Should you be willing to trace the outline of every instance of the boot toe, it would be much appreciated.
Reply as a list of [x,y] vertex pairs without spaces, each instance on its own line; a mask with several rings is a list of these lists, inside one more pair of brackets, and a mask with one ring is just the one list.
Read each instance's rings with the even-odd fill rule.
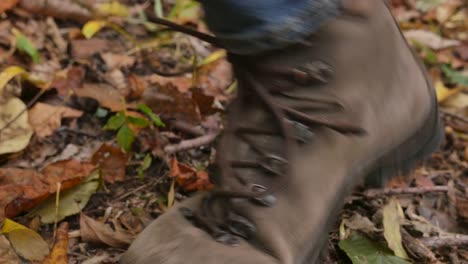
[[232,264],[237,263],[258,264],[279,263],[276,259],[268,255],[244,241],[241,241],[240,245],[233,247],[214,241],[212,237],[204,231],[194,226],[180,213],[179,208],[182,207],[195,208],[201,199],[201,194],[175,206],[152,223],[137,237],[128,250],[122,257],[120,261],[121,264],[180,264],[185,263],[202,264],[212,264],[219,263]]

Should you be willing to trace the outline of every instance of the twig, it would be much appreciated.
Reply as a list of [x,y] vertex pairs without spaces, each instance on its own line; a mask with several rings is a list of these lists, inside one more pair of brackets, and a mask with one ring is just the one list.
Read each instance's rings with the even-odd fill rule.
[[468,235],[456,234],[452,236],[435,237],[421,238],[420,241],[426,246],[430,248],[441,248],[446,247],[450,248],[457,247],[463,248],[468,247]]
[[426,259],[430,261],[430,263],[437,264],[441,264],[441,263],[436,257],[434,253],[419,240],[414,238],[403,228],[401,228],[402,237],[404,241],[405,247],[412,253],[417,256],[426,258]]
[[194,135],[195,136],[202,136],[206,134],[203,130],[199,128],[182,121],[178,121],[176,120],[169,123],[174,128],[183,132]]
[[421,187],[399,188],[395,188],[375,189],[371,189],[367,190],[364,192],[364,196],[371,198],[387,195],[394,195],[415,194],[420,194],[436,192],[447,192],[448,190],[448,186],[435,186],[431,187]]
[[209,144],[215,140],[218,134],[219,133],[211,133],[211,134],[188,140],[181,141],[180,143],[166,146],[164,149],[165,152],[169,154],[173,154],[177,152],[186,150],[198,147]]
[[449,116],[460,121],[464,122],[468,124],[468,118],[465,117],[448,111],[443,109],[439,109],[441,110],[439,111],[445,115]]

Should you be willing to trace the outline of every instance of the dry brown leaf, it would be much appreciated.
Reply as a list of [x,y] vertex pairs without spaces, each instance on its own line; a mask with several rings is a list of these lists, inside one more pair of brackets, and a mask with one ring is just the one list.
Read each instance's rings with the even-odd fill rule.
[[68,189],[79,184],[84,177],[87,177],[94,168],[94,165],[73,160],[69,160],[50,164],[41,172],[34,170],[26,170],[14,168],[6,168],[0,169],[0,222],[5,216],[10,217],[15,216],[23,212],[30,210],[51,195],[56,192],[58,182],[62,183],[61,191]]
[[172,158],[171,163],[170,176],[177,179],[177,183],[183,190],[188,192],[193,191],[203,191],[212,189],[213,185],[210,181],[207,172],[203,171],[196,171],[188,165],[178,162],[176,158]]
[[101,56],[104,61],[109,69],[127,68],[133,66],[135,62],[135,57],[123,54],[121,54],[106,52],[107,53],[102,53]]
[[51,86],[56,89],[59,95],[64,96],[69,96],[70,92],[82,86],[85,75],[85,72],[83,68],[78,66],[73,66],[59,73],[56,77]]
[[16,6],[16,4],[20,1],[18,0],[2,0],[0,3],[0,14],[11,9]]
[[123,95],[120,94],[118,90],[109,85],[102,83],[86,83],[81,87],[76,89],[75,92],[77,96],[82,97],[87,97],[92,98],[98,101],[102,107],[108,108],[112,111],[117,112],[123,110],[125,106],[123,102]]
[[86,59],[90,57],[95,54],[103,52],[109,50],[113,43],[109,40],[96,38],[90,39],[79,39],[71,41],[71,51],[73,59]]
[[68,264],[68,254],[67,256],[68,248],[68,223],[66,222],[62,222],[56,232],[56,240],[51,252],[46,258],[43,262],[42,264]]
[[129,74],[128,77],[128,88],[129,92],[126,97],[127,100],[135,100],[141,98],[142,95],[146,87],[145,83],[137,76],[133,74]]
[[204,94],[215,97],[218,100],[226,100],[226,96],[224,94],[225,91],[233,81],[233,77],[232,70],[230,63],[225,59],[220,59],[202,66],[197,73],[197,79],[195,85],[197,88],[201,88],[203,90]]
[[192,123],[198,123],[201,119],[198,107],[189,94],[181,93],[172,83],[164,86],[148,87],[144,92],[142,97],[143,103],[152,109],[155,113],[160,115],[165,118],[173,118]]
[[0,235],[0,263],[11,264],[20,264],[22,263],[20,259],[12,247],[10,243],[7,238],[3,235]]
[[153,74],[148,76],[142,77],[142,80],[152,85],[157,85],[164,86],[170,84],[174,86],[182,93],[188,92],[191,87],[193,87],[194,82],[192,77],[190,76],[192,75],[187,75],[176,77],[167,77],[155,74]]
[[107,144],[103,144],[94,154],[92,158],[92,163],[99,167],[102,170],[104,179],[108,182],[113,183],[116,181],[123,181],[125,178],[125,170],[128,159],[127,153],[123,152],[120,147],[115,147]]
[[421,187],[432,187],[436,185],[425,175],[420,173],[416,173],[415,176],[415,180],[416,186]]
[[86,22],[91,17],[91,13],[80,5],[75,2],[71,0],[20,0],[20,6],[33,14],[38,15],[49,16],[61,19],[68,20],[74,20],[78,22]]
[[53,134],[56,129],[60,128],[62,118],[77,118],[82,116],[83,112],[81,111],[62,106],[55,106],[42,103],[38,102],[34,106],[29,112],[29,122],[33,128],[37,136],[41,137],[45,137]]
[[110,226],[97,221],[89,217],[82,213],[80,216],[80,229],[82,241],[89,242],[100,244],[105,244],[117,248],[125,248],[133,241],[134,237],[133,235],[127,232],[121,231],[117,231],[113,230]]

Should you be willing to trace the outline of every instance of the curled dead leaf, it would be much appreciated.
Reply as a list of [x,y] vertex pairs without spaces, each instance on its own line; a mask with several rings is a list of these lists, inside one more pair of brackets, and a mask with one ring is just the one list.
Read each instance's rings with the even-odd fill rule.
[[128,246],[133,240],[134,236],[128,232],[124,232],[123,230],[117,231],[113,230],[110,226],[103,223],[97,221],[89,217],[82,213],[80,216],[80,227],[81,237],[83,241],[95,243],[108,245],[112,247],[119,248],[124,248]]

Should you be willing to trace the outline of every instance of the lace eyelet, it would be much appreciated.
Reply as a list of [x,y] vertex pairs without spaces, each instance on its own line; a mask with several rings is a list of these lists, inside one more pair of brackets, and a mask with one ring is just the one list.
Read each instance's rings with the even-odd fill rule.
[[288,161],[285,159],[279,156],[272,154],[267,155],[269,156],[264,156],[260,158],[259,163],[265,172],[275,174],[277,175],[285,173],[288,165]]
[[241,216],[230,212],[229,219],[228,229],[231,233],[244,238],[247,239],[251,238],[255,233],[256,229],[255,225],[244,217]]
[[[275,205],[273,204],[276,204],[277,199],[274,195],[270,194],[268,195],[267,195],[260,197],[251,198],[250,200],[254,203],[258,205],[266,207],[271,207]],[[267,189],[266,187],[258,184],[252,184],[251,187],[251,191],[258,193],[260,193],[266,191]]]

